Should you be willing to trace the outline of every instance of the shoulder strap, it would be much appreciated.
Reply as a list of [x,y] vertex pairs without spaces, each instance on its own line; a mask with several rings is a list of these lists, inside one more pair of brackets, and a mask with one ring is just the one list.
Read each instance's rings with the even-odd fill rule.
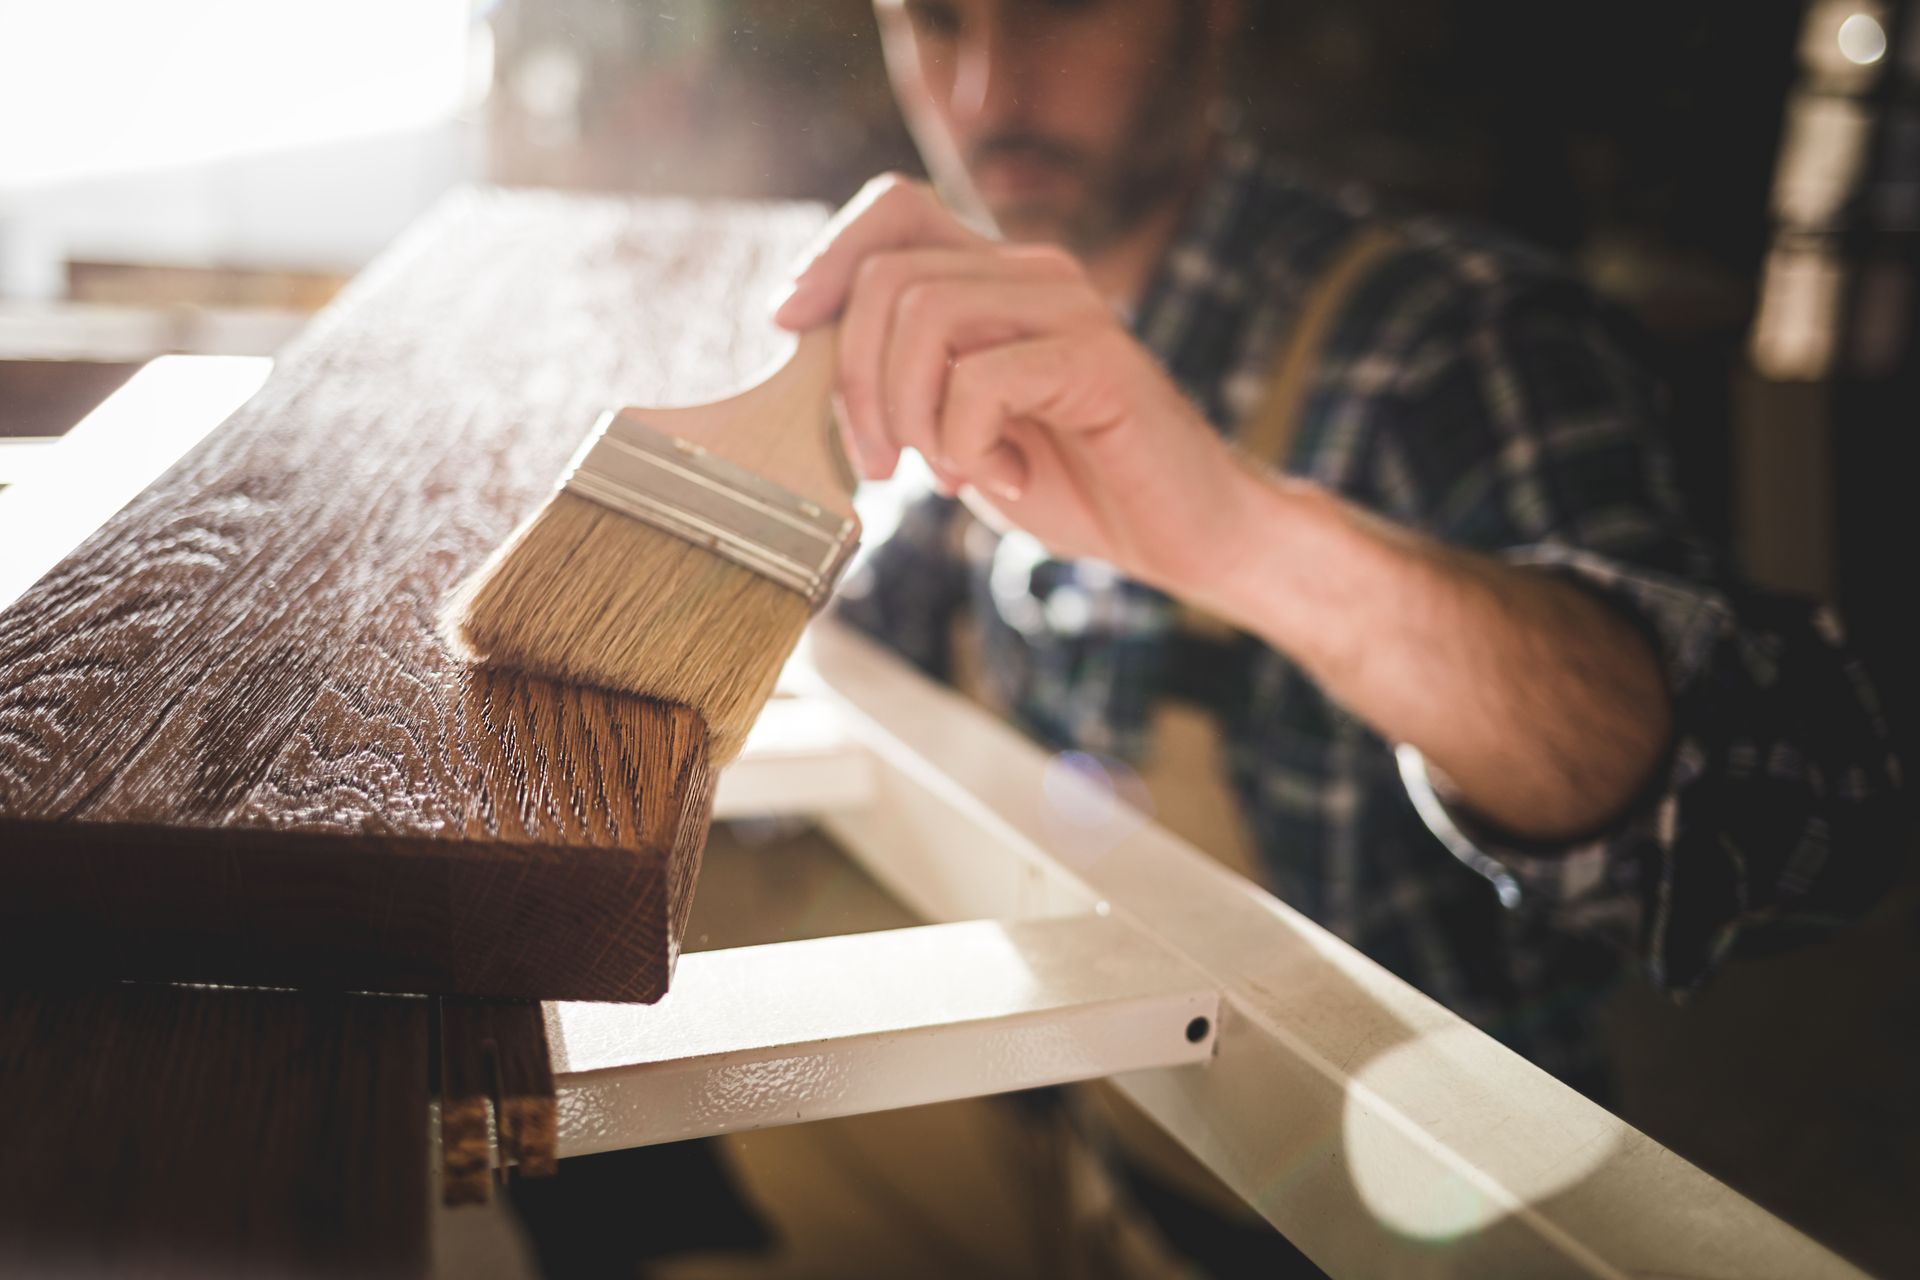
[[1262,399],[1240,431],[1237,442],[1247,455],[1276,468],[1287,462],[1301,412],[1334,327],[1354,293],[1384,256],[1402,246],[1401,236],[1381,225],[1365,224],[1353,232],[1309,286],[1294,325],[1276,359]]
[[[1396,232],[1380,224],[1369,223],[1359,226],[1337,250],[1308,288],[1296,321],[1278,353],[1261,399],[1237,434],[1236,444],[1248,457],[1277,469],[1286,465],[1296,433],[1298,421],[1334,327],[1355,292],[1382,259],[1405,243]],[[1200,637],[1223,638],[1235,630],[1228,623],[1185,605],[1179,607],[1181,629]]]

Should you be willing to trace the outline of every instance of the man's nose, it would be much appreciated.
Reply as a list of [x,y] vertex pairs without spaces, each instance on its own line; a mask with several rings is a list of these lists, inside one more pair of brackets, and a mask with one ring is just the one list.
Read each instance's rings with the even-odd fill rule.
[[1025,78],[1024,54],[1004,21],[982,22],[959,50],[949,109],[956,123],[973,130],[991,129],[1018,111],[1022,83]]

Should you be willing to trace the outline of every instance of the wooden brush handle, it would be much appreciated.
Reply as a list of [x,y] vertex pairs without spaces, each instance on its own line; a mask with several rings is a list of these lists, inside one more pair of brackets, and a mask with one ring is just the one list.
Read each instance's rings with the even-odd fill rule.
[[722,400],[703,405],[642,411],[648,425],[696,442],[719,457],[746,468],[841,515],[851,515],[854,475],[841,453],[830,405],[837,358],[837,326],[829,325],[801,333],[790,356],[749,389]]

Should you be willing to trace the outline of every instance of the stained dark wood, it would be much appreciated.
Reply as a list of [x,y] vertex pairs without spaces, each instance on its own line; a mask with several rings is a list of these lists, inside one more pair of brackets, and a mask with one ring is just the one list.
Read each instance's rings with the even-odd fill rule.
[[489,1130],[490,1099],[493,1092],[483,1030],[477,1026],[469,1001],[435,1001],[440,1020],[438,1074],[442,1202],[451,1207],[486,1203],[490,1197],[495,1164],[493,1144]]
[[538,998],[654,999],[662,992],[691,897],[711,795],[702,728],[685,711],[619,695],[460,668],[434,624],[447,592],[545,496],[595,415],[610,405],[698,401],[735,387],[779,348],[763,303],[782,266],[819,220],[812,207],[618,202],[480,192],[455,198],[406,236],[293,346],[257,397],[0,617],[0,965],[156,977]]
[[551,1177],[557,1169],[557,1106],[543,1011],[540,1003],[443,998],[439,1004],[439,1078],[443,1202],[452,1206],[486,1202],[495,1179],[511,1168],[524,1177]]
[[558,1165],[558,1115],[556,1091],[543,1006],[536,1002],[490,1003],[491,1035],[489,1041],[495,1067],[495,1101],[501,1152],[522,1177],[552,1177]]
[[273,1275],[415,1276],[427,1268],[427,1000],[421,999],[149,986],[0,991],[0,1096],[7,1098],[4,1137],[0,1139],[0,1275]]

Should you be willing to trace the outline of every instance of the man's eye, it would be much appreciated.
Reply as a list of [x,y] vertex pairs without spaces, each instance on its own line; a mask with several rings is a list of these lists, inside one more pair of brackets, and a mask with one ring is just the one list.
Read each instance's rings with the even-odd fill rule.
[[941,3],[936,0],[911,0],[906,6],[907,15],[918,33],[924,36],[947,38],[958,35],[961,25],[960,15],[953,5]]

